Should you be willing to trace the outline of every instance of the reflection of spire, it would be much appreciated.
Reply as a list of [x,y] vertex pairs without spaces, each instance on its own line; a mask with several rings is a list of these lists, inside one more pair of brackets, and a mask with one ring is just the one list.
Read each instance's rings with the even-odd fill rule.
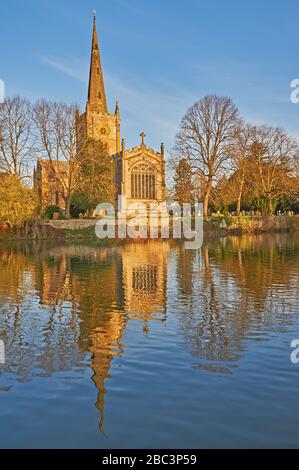
[[149,322],[146,318],[144,321],[144,326],[143,330],[146,335],[150,334],[149,333]]
[[105,384],[106,379],[111,378],[110,371],[112,361],[114,357],[122,355],[124,348],[123,344],[121,342],[126,322],[126,318],[120,310],[102,315],[100,325],[92,331],[90,336],[91,344],[90,350],[93,354],[91,364],[94,373],[92,378],[98,390],[98,396],[96,406],[100,413],[100,422],[99,426],[102,433],[105,434],[104,429],[104,418],[106,389]]
[[[68,298],[76,308],[76,314],[83,322],[80,326],[79,346],[86,350],[86,339],[89,338],[89,350],[92,355],[90,366],[93,372],[92,379],[98,391],[96,406],[100,413],[100,430],[104,435],[105,417],[105,405],[108,389],[106,380],[111,378],[111,369],[114,358],[122,355],[124,350],[122,339],[128,318],[143,321],[143,330],[145,334],[149,334],[151,321],[164,321],[166,317],[166,284],[167,280],[166,271],[169,246],[167,242],[158,241],[144,244],[131,244],[122,248],[119,254],[112,256],[109,249],[96,250],[92,247],[84,246],[73,246],[55,247],[48,251],[48,261],[41,261],[40,270],[41,276],[39,287],[42,303],[53,306],[54,311],[59,304]],[[53,336],[55,328],[55,318],[51,315],[49,319],[53,324],[49,323],[47,343],[50,344],[50,336]],[[94,263],[95,269],[90,270],[90,262]],[[106,286],[116,286],[108,291]],[[87,277],[82,276],[83,271]],[[77,260],[73,264],[72,259]]]
[[[97,408],[100,413],[100,429],[104,433],[105,417],[105,402],[109,393],[109,380],[114,358],[122,356],[124,349],[122,342],[128,317],[143,322],[146,331],[152,320],[164,320],[166,315],[167,257],[169,246],[167,242],[129,243],[119,249],[96,249],[92,246],[70,245],[43,249],[37,244],[33,252],[14,247],[0,246],[0,304],[6,306],[2,313],[0,325],[0,338],[11,338],[8,344],[13,354],[7,354],[8,367],[20,377],[32,379],[38,371],[72,370],[81,364],[83,355],[91,344],[93,380],[98,390]],[[296,282],[297,266],[296,262],[299,252],[299,242],[297,236],[279,234],[268,236],[229,237],[225,250],[218,242],[210,241],[208,246],[203,246],[198,258],[177,250],[177,280],[179,288],[187,300],[193,295],[194,304],[186,311],[185,299],[177,307],[180,314],[176,314],[181,334],[187,339],[188,351],[192,348],[193,360],[199,359],[200,363],[193,366],[225,372],[221,365],[230,370],[229,362],[237,360],[240,350],[243,354],[254,324],[262,332],[265,328],[279,332],[290,326],[295,318],[299,288]],[[23,315],[20,307],[36,291],[41,303],[53,306],[53,310],[38,305],[40,315]],[[67,300],[65,309],[60,311],[56,308],[62,300]],[[279,295],[282,308],[274,308]],[[28,351],[35,352],[38,346],[38,354],[29,354],[32,360],[28,361]],[[170,295],[169,302],[176,302],[176,296]],[[186,278],[193,287],[189,293]],[[37,342],[37,335],[42,333],[42,340]],[[173,253],[170,268],[174,270]]]
[[92,379],[94,382],[98,391],[96,406],[100,413],[100,418],[99,427],[102,433],[105,435],[104,426],[104,418],[105,402],[106,390],[104,382],[106,378],[109,378],[109,374],[108,372],[110,368],[110,364],[112,360],[112,357],[108,359],[108,363],[106,365],[104,358],[100,357],[96,354],[94,354],[92,359],[91,366],[94,372]]
[[96,406],[97,408],[100,412],[100,420],[99,427],[102,433],[106,436],[104,429],[104,414],[105,400],[106,390],[103,382],[103,386],[99,394],[98,401]]

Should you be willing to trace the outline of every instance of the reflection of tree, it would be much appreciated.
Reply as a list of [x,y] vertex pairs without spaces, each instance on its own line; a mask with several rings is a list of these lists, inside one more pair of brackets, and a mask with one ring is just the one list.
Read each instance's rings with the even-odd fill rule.
[[101,415],[100,428],[104,431],[104,411],[106,391],[105,380],[110,378],[113,358],[121,356],[124,351],[123,340],[128,319],[142,320],[148,329],[148,324],[151,320],[165,319],[166,269],[167,244],[160,243],[141,247],[128,245],[121,249],[98,248],[78,245],[70,246],[34,247],[23,250],[0,250],[0,276],[8,280],[9,290],[0,290],[0,301],[5,307],[0,322],[0,334],[10,346],[6,368],[20,375],[23,380],[30,380],[38,370],[48,375],[59,370],[69,370],[80,365],[85,353],[91,353],[92,378],[98,390],[97,405]]
[[[205,361],[227,361],[233,358],[229,348],[229,340],[223,319],[223,314],[221,302],[221,291],[219,288],[218,280],[215,276],[214,267],[211,263],[207,246],[203,246],[200,258],[195,261],[195,255],[185,253],[183,248],[179,250],[177,264],[178,300],[185,295],[187,288],[189,303],[186,311],[184,296],[180,309],[181,313],[180,316],[182,332],[192,346],[193,350],[193,355]],[[183,274],[187,273],[188,283],[188,287]],[[204,363],[200,367],[207,367]],[[208,368],[212,369],[211,363]]]
[[[48,256],[43,262],[42,277],[40,288],[40,294],[41,302],[53,306],[65,319],[67,309],[69,316],[74,316],[78,318],[78,328],[76,338],[77,346],[82,351],[87,351],[91,353],[91,366],[93,370],[93,380],[99,392],[97,402],[101,415],[100,425],[103,430],[104,416],[105,380],[110,377],[109,372],[113,357],[122,354],[123,348],[121,341],[125,330],[126,319],[118,300],[118,290],[121,286],[117,284],[118,274],[118,260],[117,254],[108,249],[97,250],[91,247],[69,246],[51,249]],[[52,311],[50,311],[48,333],[50,330]],[[45,351],[51,349],[49,344]],[[77,326],[73,324],[73,329]]]
[[[140,321],[146,334],[161,321],[166,321],[166,301],[171,312],[179,322],[179,333],[183,335],[195,358],[198,367],[213,370],[231,371],[232,363],[244,349],[246,338],[261,340],[264,331],[283,330],[288,324],[296,307],[296,299],[286,297],[286,286],[290,286],[291,292],[299,294],[297,261],[299,253],[299,242],[295,237],[278,235],[269,237],[231,237],[225,240],[210,241],[199,251],[185,250],[183,246],[176,246],[169,257],[169,244],[165,242],[143,242],[128,244],[114,248],[101,248],[80,245],[50,246],[37,245],[9,248],[0,247],[0,337],[8,344],[6,370],[18,375],[19,380],[29,380],[36,374],[47,375],[76,368],[88,357],[93,373],[92,378],[98,392],[96,405],[100,412],[100,428],[104,430],[105,403],[116,361],[125,353],[127,323]],[[167,268],[174,276],[168,286]],[[277,303],[280,287],[283,294]]]
[[195,268],[194,264],[195,260],[195,250],[186,250],[184,246],[180,245],[178,249],[178,253],[179,253],[177,261],[177,266],[176,273],[180,295],[180,297],[188,299],[192,298],[193,291],[192,287]]
[[23,278],[25,272],[30,272],[30,268],[33,263],[21,252],[14,253],[13,248],[7,247],[0,247],[0,298],[6,301],[13,300],[17,303],[21,300],[22,296],[26,294],[26,290],[22,289]]
[[244,340],[251,334],[257,341],[265,329],[285,329],[295,311],[294,298],[287,301],[285,295],[278,299],[278,286],[292,286],[299,290],[298,276],[295,265],[299,250],[299,243],[289,235],[266,236],[232,237],[222,241],[210,241],[202,247],[198,270],[194,271],[194,261],[190,260],[189,265],[185,263],[186,257],[183,251],[178,251],[177,266],[177,273],[178,290],[180,294],[184,292],[185,286],[184,271],[190,279],[191,292],[189,298],[193,298],[193,303],[189,307],[188,313],[182,313],[180,316],[183,333],[193,348],[193,354],[201,360],[200,367],[219,370],[219,361],[227,367],[225,362],[235,360],[244,347]]
[[237,284],[254,304],[257,311],[260,312],[264,310],[264,303],[268,301],[272,294],[273,286],[288,285],[293,277],[294,271],[294,258],[297,254],[299,250],[299,246],[296,238],[289,235],[278,234],[269,236],[265,235],[259,235],[239,237],[231,237],[227,240],[225,251],[222,251],[214,245],[209,247],[210,255],[215,261],[217,265],[224,275],[233,277]]

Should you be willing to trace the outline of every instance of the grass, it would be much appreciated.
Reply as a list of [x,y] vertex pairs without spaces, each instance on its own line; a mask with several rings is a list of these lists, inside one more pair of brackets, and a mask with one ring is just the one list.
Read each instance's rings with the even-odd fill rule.
[[79,239],[92,239],[96,240],[97,238],[95,232],[95,227],[86,227],[88,228],[78,229],[63,229],[64,234],[66,240]]
[[81,242],[88,241],[86,240],[93,242],[97,245],[106,246],[112,246],[116,243],[114,239],[100,239],[96,236],[95,231],[95,227],[87,227],[89,228],[79,229],[73,229],[75,230],[65,229],[63,230],[64,234],[64,241],[67,242],[75,242],[79,243]]

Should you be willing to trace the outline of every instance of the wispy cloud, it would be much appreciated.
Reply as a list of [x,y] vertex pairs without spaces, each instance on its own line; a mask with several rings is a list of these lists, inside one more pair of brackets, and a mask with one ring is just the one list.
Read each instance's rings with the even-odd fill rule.
[[[126,70],[116,75],[109,73],[105,73],[105,80],[107,92],[112,104],[114,99],[118,99],[121,111],[123,126],[129,145],[135,143],[136,131],[145,130],[156,146],[163,139],[167,147],[171,147],[182,116],[190,104],[199,97],[181,88],[176,82],[162,76],[152,76],[151,81],[142,79],[138,76],[130,76]],[[264,116],[252,112],[252,102],[285,105],[288,101],[288,96],[283,97],[274,94],[272,88],[268,89],[261,79],[258,87],[257,84],[258,80],[255,76],[255,95],[251,91],[250,84],[246,86],[246,82],[242,81],[242,92],[236,93],[241,105],[248,108],[246,118],[261,125],[265,120]],[[51,58],[43,56],[41,59],[44,64],[86,85],[88,78],[88,64],[74,58],[63,59]],[[223,73],[218,74],[223,77]]]
[[70,77],[85,83],[87,79],[86,74],[82,72],[83,67],[79,68],[80,67],[70,65],[66,63],[67,62],[61,60],[51,59],[45,56],[41,56],[41,62],[46,65],[57,70]]
[[[106,86],[109,92],[109,96],[117,98],[120,104],[123,116],[129,115],[132,128],[136,129],[145,125],[150,128],[148,130],[155,140],[164,140],[166,144],[171,145],[178,126],[178,123],[187,106],[192,102],[192,96],[173,83],[162,79],[157,80],[153,83],[147,83],[143,80],[141,85],[139,77],[130,77],[130,79],[121,79],[109,73],[105,73],[105,78]],[[78,60],[68,60],[54,59],[43,56],[41,59],[44,64],[74,79],[84,83],[88,82],[84,71],[88,69],[86,64],[80,64]],[[166,87],[168,92],[163,91]]]

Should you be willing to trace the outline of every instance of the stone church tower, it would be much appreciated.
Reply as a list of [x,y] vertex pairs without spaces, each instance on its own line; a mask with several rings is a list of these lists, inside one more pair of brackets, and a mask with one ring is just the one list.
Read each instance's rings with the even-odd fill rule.
[[78,117],[77,125],[78,129],[78,142],[85,142],[90,139],[96,141],[100,140],[107,145],[109,155],[112,155],[120,151],[120,115],[117,102],[114,115],[108,112],[104,82],[100,56],[100,52],[96,26],[96,19],[94,15],[90,68],[88,92],[88,96],[85,113]]
[[[163,202],[165,198],[165,178],[164,145],[157,151],[145,145],[145,133],[141,133],[141,144],[132,148],[126,148],[124,139],[121,140],[120,131],[120,114],[117,101],[114,114],[109,113],[107,104],[96,24],[96,19],[94,14],[88,93],[88,97],[85,111],[81,116],[78,112],[76,119],[77,135],[77,146],[83,145],[88,141],[100,141],[106,145],[111,161],[111,170],[116,188],[115,200],[118,201],[118,196],[122,196],[122,205],[117,209],[124,211],[130,210],[130,206],[140,203],[146,204],[147,208],[150,202]],[[57,205],[64,211],[65,207],[60,188],[55,177],[56,168],[67,173],[67,161],[58,161],[54,166],[52,162],[39,160],[34,176],[34,186],[39,196],[43,208],[52,204]]]
[[120,115],[117,101],[114,115],[108,112],[105,90],[96,25],[96,20],[94,16],[88,95],[85,113],[78,117],[78,125],[80,130],[78,139],[82,138],[85,142],[87,139],[100,140],[107,145],[108,152],[115,164],[116,170],[114,177],[117,189],[117,196],[123,196],[122,205],[124,200],[126,205],[121,207],[122,212],[130,209],[130,205],[138,203],[162,202],[165,198],[165,178],[164,147],[162,143],[160,153],[145,145],[144,140],[145,134],[141,132],[141,145],[126,150],[124,138],[120,142]]

